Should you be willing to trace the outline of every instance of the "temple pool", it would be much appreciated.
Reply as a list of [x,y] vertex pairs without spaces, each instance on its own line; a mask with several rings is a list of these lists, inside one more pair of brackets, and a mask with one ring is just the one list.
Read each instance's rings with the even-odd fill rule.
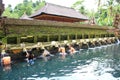
[[120,80],[120,45],[116,44],[111,44],[113,45],[109,45],[95,48],[86,50],[81,50],[73,56],[68,55],[65,59],[61,59],[60,57],[56,56],[51,59],[52,60],[46,61],[39,59],[35,60],[35,64],[31,66],[27,66],[29,65],[25,62],[21,62],[13,64],[12,63],[11,70],[7,71],[3,71],[3,69],[0,65],[0,80]]

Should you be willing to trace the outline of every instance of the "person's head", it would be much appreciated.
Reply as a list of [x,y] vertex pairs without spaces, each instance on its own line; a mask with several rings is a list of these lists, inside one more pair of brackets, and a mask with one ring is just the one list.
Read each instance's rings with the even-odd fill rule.
[[69,45],[69,48],[73,47],[71,46],[73,45]]

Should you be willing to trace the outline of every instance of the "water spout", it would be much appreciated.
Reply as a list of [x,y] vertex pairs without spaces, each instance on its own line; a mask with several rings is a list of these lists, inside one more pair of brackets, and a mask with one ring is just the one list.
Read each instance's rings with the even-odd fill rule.
[[117,37],[117,44],[120,44],[120,41]]

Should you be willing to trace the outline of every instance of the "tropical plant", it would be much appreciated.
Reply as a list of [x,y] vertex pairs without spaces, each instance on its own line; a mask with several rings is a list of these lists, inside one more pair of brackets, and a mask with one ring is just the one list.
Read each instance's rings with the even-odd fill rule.
[[73,4],[72,8],[76,9],[77,10],[83,14],[87,14],[87,12],[84,5],[83,4],[84,0],[79,0]]
[[115,15],[118,11],[117,12],[118,7],[115,3],[115,0],[106,0],[108,1],[101,6],[99,7],[101,8],[99,8],[97,13],[99,17],[97,19],[97,23],[100,25],[105,25],[112,26],[114,21],[114,17]]
[[44,0],[40,1],[42,0],[35,1],[37,2],[32,2],[32,0],[23,0],[23,3],[20,3],[15,6],[13,10],[11,5],[10,5],[6,8],[2,16],[6,16],[10,18],[17,18],[21,17],[25,12],[28,16],[32,14],[32,13],[40,8],[45,5],[45,1]]

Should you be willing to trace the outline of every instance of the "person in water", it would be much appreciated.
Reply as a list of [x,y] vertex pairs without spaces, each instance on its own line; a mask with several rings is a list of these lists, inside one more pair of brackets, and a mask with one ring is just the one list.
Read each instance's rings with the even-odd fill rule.
[[34,63],[34,54],[31,53],[33,52],[27,52],[26,58],[27,56],[27,62],[31,65],[35,64]]
[[4,71],[12,69],[11,68],[11,58],[8,54],[4,52],[4,56],[2,52],[1,54],[1,63],[3,67],[3,69]]
[[42,54],[42,58],[46,61],[52,57],[50,56],[54,56],[51,54],[50,53],[50,52],[44,48],[43,47],[44,50]]
[[59,49],[58,52],[59,50],[61,57],[62,55],[62,59],[64,59],[67,54],[65,51],[65,47],[59,47]]
[[72,55],[76,53],[76,50],[71,46],[73,45],[69,45],[69,49],[70,55]]

